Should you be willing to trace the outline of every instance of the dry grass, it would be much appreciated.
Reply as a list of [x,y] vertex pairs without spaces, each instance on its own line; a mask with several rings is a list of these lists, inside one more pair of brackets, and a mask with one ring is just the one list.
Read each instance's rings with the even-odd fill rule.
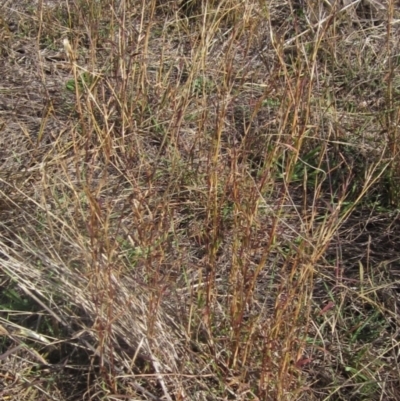
[[0,5],[0,307],[0,392],[2,399],[41,400],[398,400],[400,396],[398,303],[400,222],[398,214],[399,162],[399,11],[394,1],[332,2],[322,1],[247,1],[70,0],[63,2],[18,0]]

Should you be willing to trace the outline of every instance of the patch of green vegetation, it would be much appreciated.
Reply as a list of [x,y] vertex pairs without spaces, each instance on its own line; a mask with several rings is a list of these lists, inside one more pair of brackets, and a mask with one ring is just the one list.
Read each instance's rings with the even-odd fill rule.
[[199,76],[193,81],[192,88],[192,92],[197,95],[202,95],[212,93],[215,89],[216,88],[215,84],[212,80],[205,77]]
[[269,98],[262,101],[262,106],[265,107],[279,107],[281,103],[279,99]]
[[4,310],[12,311],[16,310],[23,311],[28,311],[32,310],[32,305],[31,301],[22,295],[18,289],[17,285],[11,285],[7,288],[2,290],[0,297],[0,308]]
[[95,81],[95,80],[92,74],[85,72],[79,76],[78,80],[72,79],[68,80],[65,86],[66,90],[70,91],[71,92],[75,92],[76,90],[77,85],[80,91],[81,91],[91,86]]

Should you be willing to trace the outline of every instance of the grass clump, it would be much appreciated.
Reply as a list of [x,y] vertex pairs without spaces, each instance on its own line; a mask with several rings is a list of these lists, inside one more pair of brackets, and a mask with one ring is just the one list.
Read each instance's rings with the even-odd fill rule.
[[0,390],[4,398],[74,400],[111,400],[123,398],[150,400],[398,400],[399,376],[395,365],[399,345],[397,306],[399,252],[397,111],[398,107],[396,10],[392,1],[382,7],[370,1],[351,6],[345,2],[318,2],[196,1],[70,1],[60,4],[42,0],[35,5],[19,0],[0,8],[1,67],[0,88],[0,247],[1,323],[0,369],[5,381]]

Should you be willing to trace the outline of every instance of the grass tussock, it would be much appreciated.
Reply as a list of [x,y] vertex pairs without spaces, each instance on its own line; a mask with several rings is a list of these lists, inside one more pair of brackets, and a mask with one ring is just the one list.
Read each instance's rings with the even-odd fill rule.
[[400,399],[398,290],[399,286],[399,106],[400,102],[398,8],[394,1],[315,1],[111,0],[105,1],[69,0],[65,2],[17,0],[0,5],[0,392],[2,399],[71,400],[352,400],[396,400]]

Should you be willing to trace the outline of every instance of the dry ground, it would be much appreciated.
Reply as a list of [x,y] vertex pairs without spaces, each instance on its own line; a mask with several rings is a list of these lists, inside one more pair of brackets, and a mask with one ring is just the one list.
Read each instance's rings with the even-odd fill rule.
[[399,332],[400,246],[399,187],[400,11],[395,1],[331,2],[326,1],[186,0],[82,0],[48,1],[3,0],[0,11],[0,397],[6,400],[400,400]]

